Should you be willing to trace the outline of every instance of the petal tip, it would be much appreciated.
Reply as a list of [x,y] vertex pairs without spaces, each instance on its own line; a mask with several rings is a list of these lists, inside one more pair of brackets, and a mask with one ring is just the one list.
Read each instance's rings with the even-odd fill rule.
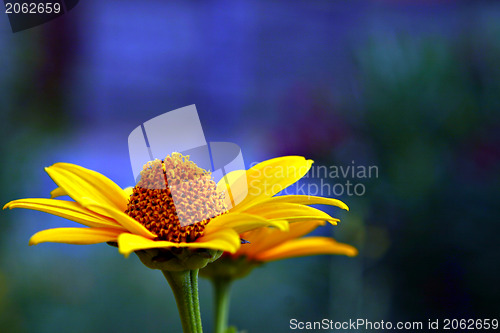
[[283,224],[278,226],[278,229],[284,232],[288,232],[290,230],[289,223],[285,221],[286,223]]
[[119,248],[119,253],[123,255],[126,259],[128,259],[131,253],[132,252],[127,251],[123,251],[120,249]]
[[57,162],[48,167],[49,168],[55,168],[67,165],[70,165],[70,163],[61,162]]
[[234,247],[229,250],[226,251],[230,253],[230,254],[234,254],[238,251],[239,247],[238,245],[238,247]]
[[356,257],[359,253],[359,251],[357,249],[353,248],[347,255],[347,256],[352,257]]

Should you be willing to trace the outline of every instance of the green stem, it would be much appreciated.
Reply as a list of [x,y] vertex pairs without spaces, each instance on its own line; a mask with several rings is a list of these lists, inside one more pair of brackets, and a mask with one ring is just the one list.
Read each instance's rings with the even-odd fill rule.
[[212,281],[214,287],[215,295],[215,333],[225,333],[227,329],[228,325],[229,306],[230,300],[230,289],[232,281],[231,279],[219,278],[213,278]]
[[175,297],[184,333],[202,333],[202,325],[199,307],[198,284],[198,270],[187,270],[185,271],[162,271],[167,280],[170,285]]

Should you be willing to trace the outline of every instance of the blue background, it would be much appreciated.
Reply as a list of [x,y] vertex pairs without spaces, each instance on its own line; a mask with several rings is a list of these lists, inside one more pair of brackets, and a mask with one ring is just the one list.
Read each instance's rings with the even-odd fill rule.
[[[287,332],[290,318],[309,321],[327,318],[338,321],[361,318],[377,321],[423,321],[438,318],[491,318],[500,314],[498,281],[498,237],[500,149],[500,4],[496,1],[203,1],[84,1],[58,20],[12,35],[6,15],[0,15],[0,56],[1,203],[24,197],[47,197],[55,186],[42,168],[60,161],[75,163],[101,172],[123,187],[133,185],[127,146],[127,135],[139,124],[159,114],[195,103],[208,141],[233,141],[241,147],[247,164],[290,153],[314,159],[318,166],[377,165],[378,178],[352,180],[366,185],[364,196],[341,196],[351,209],[349,213],[327,208],[328,212],[343,219],[339,226],[320,229],[316,234],[329,235],[360,248],[360,256],[353,258],[322,256],[287,260],[266,265],[234,285],[230,323],[253,332]],[[180,324],[171,292],[159,272],[145,269],[135,257],[125,259],[108,245],[84,246],[49,244],[27,247],[28,239],[35,231],[74,223],[39,212],[17,210],[0,212],[0,332],[179,332]],[[213,326],[210,284],[202,280],[201,289],[203,322],[207,331]],[[331,185],[346,179],[330,179]]]

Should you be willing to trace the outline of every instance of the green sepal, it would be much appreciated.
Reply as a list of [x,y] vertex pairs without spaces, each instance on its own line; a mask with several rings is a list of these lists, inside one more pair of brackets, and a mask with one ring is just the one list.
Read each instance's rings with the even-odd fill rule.
[[222,251],[218,250],[204,249],[176,248],[165,249],[160,248],[156,249],[152,249],[136,251],[136,254],[144,265],[152,269],[158,269],[164,271],[174,271],[197,270],[206,266],[216,260],[222,255]]
[[224,255],[216,262],[201,269],[199,273],[201,277],[213,279],[218,278],[222,279],[233,280],[243,278],[249,274],[254,268],[262,265],[262,262],[250,261],[245,257],[241,257],[234,259],[228,256]]

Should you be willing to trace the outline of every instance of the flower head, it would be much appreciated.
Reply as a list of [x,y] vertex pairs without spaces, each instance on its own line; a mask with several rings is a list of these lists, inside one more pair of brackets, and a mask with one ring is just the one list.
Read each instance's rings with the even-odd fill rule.
[[324,224],[320,221],[307,221],[291,224],[289,231],[283,231],[273,228],[261,228],[246,232],[239,236],[249,243],[240,247],[236,253],[225,252],[217,262],[207,267],[200,271],[202,276],[214,278],[228,278],[230,279],[241,278],[247,275],[256,267],[268,262],[304,256],[321,255],[344,255],[352,257],[358,254],[357,249],[350,245],[338,242],[331,237],[311,236],[304,237],[318,227]]
[[248,246],[242,246],[235,254],[227,253],[227,256],[233,259],[244,258],[249,261],[260,263],[304,256],[328,254],[339,255],[356,256],[358,252],[353,246],[346,244],[340,243],[332,238],[328,237],[315,236],[303,237],[311,232],[317,227],[323,224],[319,221],[310,221],[312,222],[295,223],[291,225],[289,231],[283,232],[277,229],[269,228],[262,228],[244,233],[240,236],[249,242]]
[[[321,211],[305,205],[325,200],[332,204],[346,208],[339,200],[300,196],[272,197],[278,192],[300,179],[310,168],[312,161],[296,156],[281,157],[263,162],[246,171],[236,171],[227,175],[224,182],[214,183],[209,172],[200,168],[186,157],[175,153],[162,160],[152,161],[145,166],[138,184],[133,188],[122,189],[112,181],[99,173],[74,164],[58,163],[44,169],[58,186],[51,194],[51,199],[38,198],[13,200],[3,208],[23,208],[41,211],[66,218],[82,224],[83,228],[57,228],[40,231],[31,237],[30,246],[45,242],[54,242],[74,244],[93,244],[107,242],[117,245],[120,252],[126,256],[135,251],[149,267],[164,269],[163,262],[175,257],[180,268],[187,265],[188,269],[195,269],[185,262],[195,254],[208,260],[193,265],[199,268],[216,259],[221,252],[234,253],[241,247],[240,235],[253,229],[269,227],[284,231],[288,230],[290,222],[310,220],[325,221],[335,224],[338,220]],[[230,209],[227,203],[239,194],[238,189],[242,176],[251,189],[240,203]],[[233,191],[232,198],[223,197],[220,190],[229,185]],[[74,201],[54,199],[65,195],[69,196]],[[296,171],[292,173],[282,171],[291,168]]]
[[163,160],[155,160],[145,165],[138,183],[133,189],[125,213],[141,223],[149,230],[157,235],[157,239],[175,242],[191,242],[204,235],[205,228],[212,217],[218,216],[228,211],[224,202],[224,192],[217,192],[217,185],[211,178],[211,173],[198,167],[195,163],[178,153],[174,153]]

